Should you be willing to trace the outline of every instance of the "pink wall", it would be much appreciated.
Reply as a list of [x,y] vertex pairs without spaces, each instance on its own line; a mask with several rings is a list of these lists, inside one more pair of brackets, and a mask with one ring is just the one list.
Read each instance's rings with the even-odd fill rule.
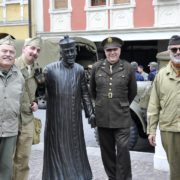
[[154,11],[152,3],[153,0],[136,0],[136,7],[134,13],[134,27],[150,27],[154,25]]
[[50,16],[48,10],[49,12],[49,0],[44,0],[43,3],[44,1],[43,6],[44,11],[43,14],[44,28],[44,32],[49,32],[50,30]]
[[72,9],[73,9],[72,13],[71,24],[72,30],[85,30],[86,28],[86,14],[84,10],[85,4],[85,0],[72,0]]
[[[134,10],[134,26],[135,28],[146,27],[153,27],[154,23],[154,11],[152,3],[153,0],[136,0],[136,6]],[[86,14],[84,10],[85,4],[85,0],[72,0],[72,9],[73,9],[72,13],[71,26],[72,30],[85,30],[86,28]],[[50,30],[50,16],[48,10],[49,12],[49,0],[45,0],[43,1],[44,15],[43,17],[44,21],[44,32],[49,32]],[[109,17],[109,11],[108,14],[108,25],[110,24]]]

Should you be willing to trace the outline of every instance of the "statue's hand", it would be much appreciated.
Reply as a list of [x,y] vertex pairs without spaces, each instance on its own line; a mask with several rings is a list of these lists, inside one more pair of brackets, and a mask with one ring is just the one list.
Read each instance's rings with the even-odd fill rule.
[[95,128],[96,126],[96,122],[95,115],[93,114],[91,114],[88,120],[88,122],[91,126],[91,128]]

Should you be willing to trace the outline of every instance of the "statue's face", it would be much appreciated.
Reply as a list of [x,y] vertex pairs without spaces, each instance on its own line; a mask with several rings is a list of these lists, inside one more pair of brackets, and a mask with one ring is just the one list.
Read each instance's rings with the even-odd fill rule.
[[75,44],[74,46],[66,47],[67,48],[62,48],[61,51],[62,57],[64,62],[70,65],[74,64],[75,62],[76,56],[77,54]]

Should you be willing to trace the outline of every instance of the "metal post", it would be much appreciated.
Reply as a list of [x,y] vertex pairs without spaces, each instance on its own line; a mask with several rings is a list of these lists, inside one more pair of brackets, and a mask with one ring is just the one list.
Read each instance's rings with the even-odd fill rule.
[[28,22],[29,36],[31,39],[32,35],[32,30],[31,25],[32,27],[32,21],[31,8],[31,0],[28,0]]

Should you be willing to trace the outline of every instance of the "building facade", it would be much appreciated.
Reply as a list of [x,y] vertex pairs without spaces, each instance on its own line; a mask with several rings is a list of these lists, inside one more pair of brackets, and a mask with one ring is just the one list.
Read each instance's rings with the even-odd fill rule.
[[26,0],[0,0],[0,32],[5,32],[10,34],[17,38],[19,38],[23,39],[29,36],[28,31],[28,1]]
[[39,26],[37,23],[37,33],[46,33],[47,36],[52,35],[62,35],[68,33],[77,36],[77,35],[87,37],[94,41],[100,41],[108,35],[112,35],[119,36],[125,40],[147,40],[168,39],[174,33],[179,33],[180,27],[180,21],[177,19],[180,15],[179,7],[180,9],[180,0],[43,0],[41,6],[43,10],[43,14],[39,16],[43,22]]
[[[155,60],[155,54],[160,51],[166,50],[168,39],[175,34],[180,34],[180,22],[177,17],[180,17],[180,0],[43,0],[39,0],[35,6],[38,7],[36,23],[36,33],[46,38],[53,37],[62,37],[67,34],[71,36],[78,36],[86,38],[95,42],[99,46],[98,42],[100,42],[108,36],[116,36],[121,38],[126,42],[125,45],[124,57],[131,61],[135,60],[145,65],[150,61]],[[138,57],[142,57],[142,59],[138,59]],[[147,60],[147,55],[150,58]]]
[[180,0],[0,0],[0,31],[12,34],[18,39],[23,39],[29,36],[40,35],[45,38],[54,37],[62,37],[67,34],[71,36],[80,36],[96,42],[96,44],[100,49],[100,42],[105,38],[109,36],[115,36],[119,37],[125,41],[124,54],[123,56],[130,61],[137,61],[142,64],[146,64],[150,61],[154,60],[156,53],[165,49],[166,51],[168,39],[175,34],[180,34],[180,22],[177,17],[180,17]]
[[12,35],[17,39],[23,39],[36,35],[36,27],[37,27],[35,23],[36,23],[36,12],[40,13],[35,9],[39,7],[34,6],[38,4],[37,3],[35,4],[33,3],[37,1],[31,0],[0,0],[0,32],[4,32]]

